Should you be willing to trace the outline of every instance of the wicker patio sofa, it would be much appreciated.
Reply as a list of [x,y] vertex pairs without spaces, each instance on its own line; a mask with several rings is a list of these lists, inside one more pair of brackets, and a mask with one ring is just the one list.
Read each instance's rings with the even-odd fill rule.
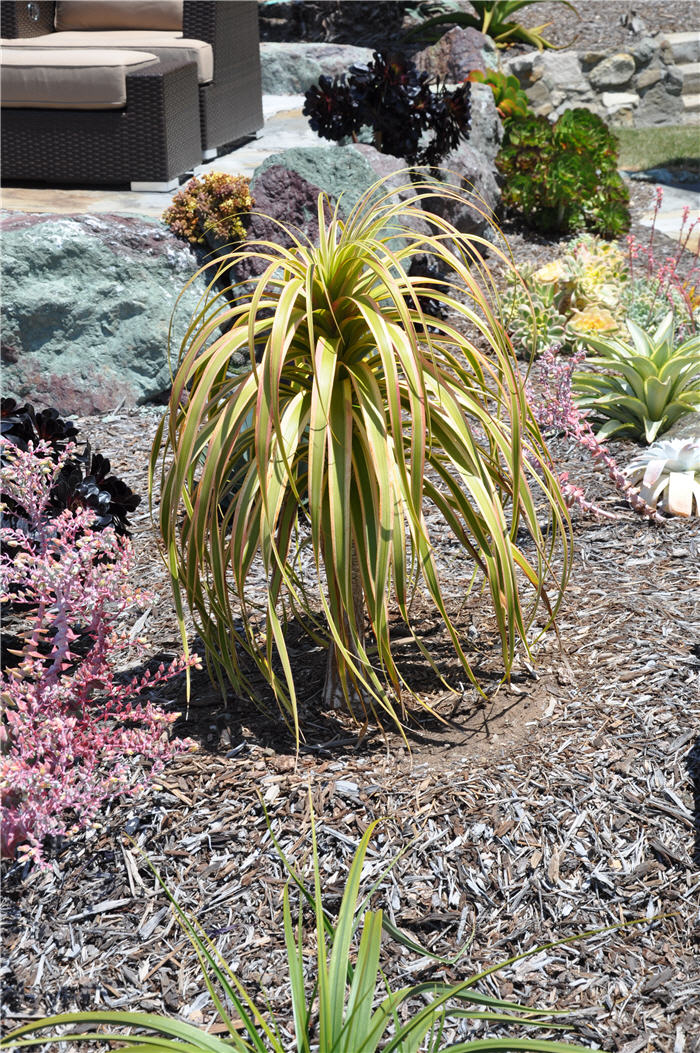
[[[126,103],[119,108],[97,109],[89,101],[56,109],[51,103],[4,102],[2,116],[2,174],[4,179],[91,184],[170,184],[197,164],[216,155],[219,148],[253,135],[263,125],[257,9],[255,0],[150,0],[73,0],[27,3],[3,0],[0,7],[2,39],[14,65],[35,62],[37,70],[61,63],[59,51],[66,50],[89,65],[96,50],[129,53],[140,52],[152,61],[139,68],[125,68]],[[196,147],[193,138],[193,120],[197,124]]]

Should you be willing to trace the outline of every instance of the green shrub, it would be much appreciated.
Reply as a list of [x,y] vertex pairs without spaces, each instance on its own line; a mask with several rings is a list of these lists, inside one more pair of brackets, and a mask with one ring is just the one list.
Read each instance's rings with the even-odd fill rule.
[[175,234],[194,244],[204,244],[209,240],[231,242],[245,238],[246,231],[241,218],[255,205],[250,193],[249,181],[246,177],[220,172],[212,172],[192,179],[174,196],[172,204],[163,213],[163,221],[168,224]]
[[[419,196],[407,203],[391,197],[380,184],[369,191],[344,224],[335,213],[328,222],[319,198],[320,245],[301,244],[289,231],[291,250],[249,242],[226,258],[232,262],[254,254],[267,264],[252,299],[222,308],[219,301],[195,319],[175,377],[169,407],[153,448],[152,473],[161,468],[162,490],[158,516],[178,605],[189,604],[215,674],[255,694],[240,671],[238,649],[249,652],[299,735],[293,670],[285,639],[286,618],[292,611],[313,640],[330,647],[324,701],[330,708],[346,702],[360,723],[379,710],[400,722],[403,690],[414,697],[391,656],[390,596],[407,627],[415,626],[410,601],[419,586],[441,616],[465,674],[477,682],[442,593],[425,504],[439,515],[491,600],[506,670],[538,613],[548,625],[568,575],[568,518],[556,477],[528,404],[503,325],[483,287],[494,288],[478,254],[479,241],[434,215],[435,235],[418,236],[410,225],[424,216],[420,199],[438,195],[433,184],[400,188]],[[413,258],[428,256],[446,272],[443,278],[407,277]],[[230,376],[230,357],[245,348],[253,366],[242,376]],[[261,572],[252,565],[259,555],[268,585],[265,609],[261,609],[254,588]],[[430,299],[450,310],[446,319],[426,315],[421,304]],[[553,576],[550,552],[563,545],[561,575]],[[551,526],[543,536],[539,498],[550,508]],[[297,557],[303,546],[311,550],[302,575]],[[426,659],[430,660],[417,627],[410,630]],[[372,652],[365,644],[365,618],[371,630]],[[462,191],[440,190],[463,201]]]
[[599,117],[584,109],[567,110],[553,125],[543,116],[532,116],[508,122],[502,147],[495,162],[504,179],[502,194],[503,204],[536,229],[546,232],[573,233],[587,229],[608,238],[615,238],[629,228],[628,191],[617,170],[617,150],[615,138]]
[[589,411],[593,418],[603,422],[597,433],[598,438],[621,436],[651,443],[681,417],[697,410],[700,405],[700,336],[694,335],[678,346],[673,340],[673,313],[669,313],[651,336],[631,321],[626,322],[633,343],[616,339],[588,338],[586,342],[598,352],[598,357],[588,359],[589,364],[606,372],[580,372],[574,376],[574,388],[579,394],[577,401],[580,407]]

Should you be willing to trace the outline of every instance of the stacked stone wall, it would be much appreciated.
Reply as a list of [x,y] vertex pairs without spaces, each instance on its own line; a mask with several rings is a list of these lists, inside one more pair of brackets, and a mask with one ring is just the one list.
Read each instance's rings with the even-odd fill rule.
[[630,50],[612,53],[564,51],[520,54],[504,61],[503,68],[516,75],[535,113],[555,118],[568,108],[579,106],[595,111],[611,125],[643,127],[667,124],[700,124],[700,33],[675,33],[641,38]]

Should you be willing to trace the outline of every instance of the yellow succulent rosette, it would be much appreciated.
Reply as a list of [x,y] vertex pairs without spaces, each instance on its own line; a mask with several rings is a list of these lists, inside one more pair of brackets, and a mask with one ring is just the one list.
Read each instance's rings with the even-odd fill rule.
[[562,281],[569,281],[569,276],[568,267],[564,258],[558,258],[548,263],[536,271],[532,276],[533,281],[544,284],[557,284]]
[[580,311],[574,311],[568,322],[568,328],[574,335],[584,337],[610,334],[619,330],[619,322],[610,311],[598,305],[593,305]]

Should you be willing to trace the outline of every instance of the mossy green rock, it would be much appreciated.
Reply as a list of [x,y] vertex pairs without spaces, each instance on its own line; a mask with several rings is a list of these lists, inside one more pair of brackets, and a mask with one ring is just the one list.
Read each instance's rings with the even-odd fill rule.
[[335,202],[340,199],[340,212],[344,219],[377,178],[372,168],[362,155],[351,146],[331,145],[327,147],[314,147],[292,148],[267,157],[256,170],[253,179],[253,195],[257,176],[274,165],[280,165],[296,172],[309,183],[319,188]]
[[[386,180],[385,191],[393,192],[404,201],[414,198],[410,188],[410,180],[404,160],[383,154],[368,144],[354,144],[346,146],[293,148],[268,157],[256,170],[251,187],[254,198],[261,179],[274,165],[276,172],[285,169],[295,172],[304,183],[305,193],[311,187],[328,195],[332,206],[338,203],[340,216],[345,219],[367,191],[381,179]],[[402,222],[418,236],[431,234],[429,223],[416,217],[403,218]],[[313,242],[317,240],[316,210],[311,222],[301,225]],[[389,240],[389,247],[396,252],[403,246],[404,240],[398,236]],[[296,215],[299,210],[291,208],[292,213]]]
[[54,405],[63,413],[91,414],[160,399],[169,389],[168,343],[176,352],[206,285],[198,277],[180,299],[170,331],[171,316],[184,286],[195,275],[199,265],[196,254],[158,221],[113,215],[43,215],[11,214],[2,220],[3,248],[2,349],[3,393],[41,405]]

